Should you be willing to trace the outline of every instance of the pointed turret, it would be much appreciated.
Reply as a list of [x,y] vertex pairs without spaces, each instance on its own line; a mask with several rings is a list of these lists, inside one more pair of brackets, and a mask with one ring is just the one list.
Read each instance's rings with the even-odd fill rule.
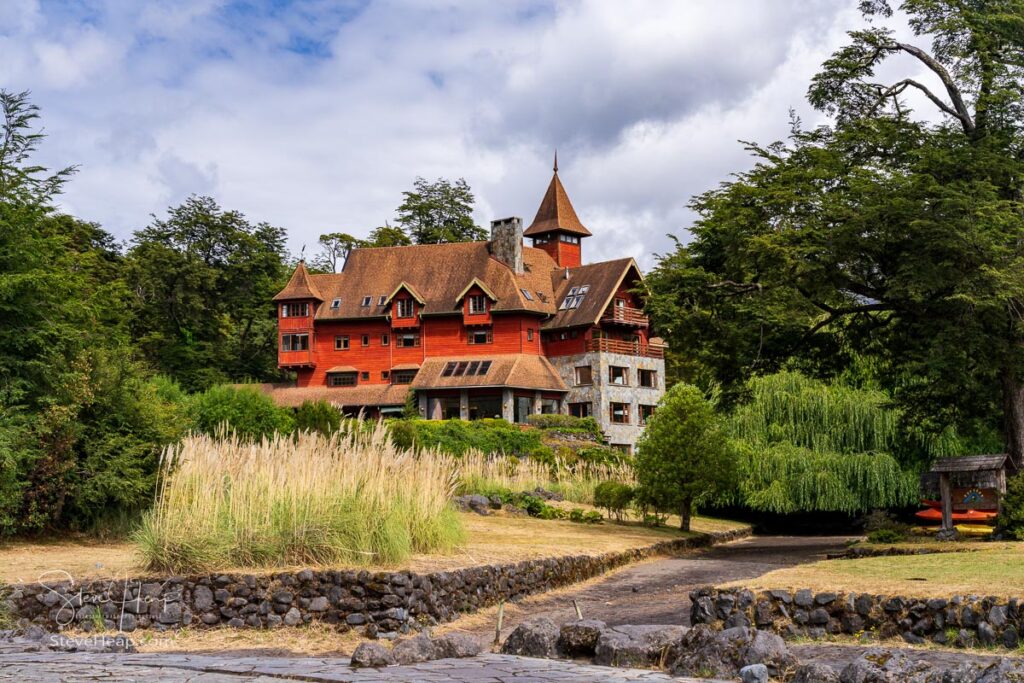
[[560,266],[575,267],[581,265],[580,239],[593,235],[580,221],[564,188],[558,174],[557,150],[554,157],[553,175],[533,222],[522,234],[526,237],[532,237],[534,246],[548,252]]
[[313,282],[304,261],[300,261],[284,289],[274,297],[274,301],[310,299],[318,301],[323,301],[321,294]]

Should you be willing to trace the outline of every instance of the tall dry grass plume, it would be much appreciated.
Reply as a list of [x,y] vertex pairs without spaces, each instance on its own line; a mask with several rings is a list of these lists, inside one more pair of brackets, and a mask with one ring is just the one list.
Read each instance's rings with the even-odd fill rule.
[[402,561],[415,552],[448,551],[464,540],[462,524],[449,503],[459,483],[458,464],[453,457],[429,451],[416,454],[394,448],[381,422],[370,432],[325,437],[308,433],[247,443],[234,436],[212,437],[194,434],[163,454],[161,480],[154,505],[135,537],[149,569],[182,573],[233,567],[345,564],[388,564]]
[[515,492],[532,490],[538,487],[558,492],[568,501],[579,503],[593,504],[595,487],[603,481],[612,480],[631,485],[635,483],[632,467],[628,465],[593,465],[581,462],[570,465],[557,461],[552,465],[533,460],[491,456],[475,451],[469,451],[458,461],[459,490],[463,492],[488,494],[504,488]]

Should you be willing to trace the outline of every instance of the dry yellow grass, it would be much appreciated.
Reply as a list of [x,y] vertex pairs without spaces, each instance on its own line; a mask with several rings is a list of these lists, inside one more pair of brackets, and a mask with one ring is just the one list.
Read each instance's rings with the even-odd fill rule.
[[[467,532],[467,542],[454,550],[452,554],[419,554],[398,566],[420,572],[447,570],[477,564],[514,561],[531,558],[570,554],[595,554],[643,546],[682,535],[676,529],[669,527],[654,529],[635,524],[612,524],[588,525],[569,522],[493,515],[487,517],[466,513],[459,515]],[[14,542],[0,547],[0,583],[35,582],[44,572],[63,571],[77,578],[88,577],[106,578],[129,575],[147,575],[133,545],[126,543],[99,544],[85,540],[59,543]],[[700,532],[718,531],[744,526],[734,522],[698,517],[693,522],[694,530]],[[237,570],[253,573],[261,570],[246,568]],[[51,574],[51,579],[59,579],[60,574]],[[562,504],[566,507],[578,507],[573,504]]]
[[975,551],[905,556],[879,557],[851,560],[830,560],[773,571],[755,579],[725,584],[729,586],[742,585],[756,590],[778,588],[865,592],[879,594],[896,594],[918,597],[946,597],[969,594],[1004,597],[1021,597],[1024,592],[1024,544],[1007,543],[980,548]]

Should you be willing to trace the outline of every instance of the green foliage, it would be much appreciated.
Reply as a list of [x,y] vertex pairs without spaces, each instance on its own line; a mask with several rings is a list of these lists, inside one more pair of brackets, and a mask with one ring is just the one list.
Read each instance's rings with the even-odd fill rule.
[[1008,537],[1018,540],[1024,540],[1024,475],[1019,474],[1010,478],[1007,483],[1007,491],[1001,501],[1001,507],[997,523],[997,529]]
[[598,511],[586,511],[580,508],[574,508],[569,513],[568,518],[571,522],[590,524],[600,524],[604,519]]
[[383,226],[379,226],[372,231],[362,246],[377,247],[408,246],[412,243],[409,236],[399,228],[390,226],[387,223]]
[[461,178],[453,183],[442,177],[431,183],[420,177],[416,177],[413,190],[403,193],[404,201],[398,208],[398,216],[396,222],[416,244],[431,244],[449,242],[479,241],[487,239],[487,232],[475,224],[472,217],[474,197],[466,181]]
[[290,434],[295,428],[296,422],[289,409],[278,407],[269,396],[254,388],[219,385],[194,396],[191,403],[191,414],[197,430],[208,435],[218,435],[226,431],[235,433],[241,439],[256,440],[276,434]]
[[541,432],[534,430],[524,430],[501,419],[488,418],[474,421],[450,420],[397,419],[388,421],[388,426],[396,445],[407,447],[414,444],[418,449],[439,449],[444,452],[461,456],[471,449],[488,454],[500,454],[535,457],[543,461],[551,459],[553,455],[548,448],[541,443]]
[[594,417],[583,418],[555,413],[547,414],[538,413],[527,416],[527,424],[538,428],[562,431],[570,431],[574,433],[585,433],[593,435],[597,441],[603,439],[602,433]]
[[625,511],[629,508],[633,501],[634,491],[632,487],[617,481],[607,481],[599,483],[594,491],[594,506],[606,509],[610,518],[614,515],[615,520],[621,522]]
[[296,431],[314,431],[324,435],[329,435],[341,429],[342,423],[342,418],[340,410],[326,401],[305,401],[297,410],[294,417]]
[[192,196],[179,206],[170,208],[166,220],[155,219],[152,224],[136,233],[126,261],[126,278],[134,297],[133,333],[149,362],[161,372],[172,377],[190,391],[201,390],[226,381],[278,379],[275,311],[271,300],[287,280],[283,230],[264,223],[253,224],[237,211],[223,210],[212,198]]
[[[965,432],[1000,425],[1017,460],[1024,449],[1024,424],[1018,419],[1024,373],[1024,329],[1019,306],[1024,297],[1024,204],[1020,179],[1024,176],[1024,113],[1020,0],[967,3],[950,0],[907,0],[900,4],[917,36],[931,41],[931,51],[900,40],[882,26],[851,32],[850,44],[837,51],[814,79],[809,92],[810,103],[831,115],[832,124],[808,130],[795,120],[788,140],[763,145],[748,144],[754,167],[691,202],[698,219],[692,230],[693,240],[661,258],[649,280],[651,320],[680,354],[669,360],[674,372],[705,387],[721,385],[728,406],[740,399],[745,378],[793,366],[817,377],[835,377],[862,355],[875,360],[875,378],[900,407],[903,421],[929,434],[940,434],[953,425]],[[920,117],[906,102],[907,93],[926,89],[931,80],[878,82],[900,54],[944,83],[924,105],[940,107]],[[863,4],[883,19],[889,4],[881,0]]]
[[905,534],[895,529],[880,529],[870,532],[867,536],[868,542],[875,544],[888,544],[897,543],[905,540]]
[[677,511],[681,517],[681,528],[687,532],[694,506],[729,488],[733,484],[735,457],[712,406],[696,387],[678,383],[666,393],[648,422],[637,446],[636,469],[636,499],[660,511]]

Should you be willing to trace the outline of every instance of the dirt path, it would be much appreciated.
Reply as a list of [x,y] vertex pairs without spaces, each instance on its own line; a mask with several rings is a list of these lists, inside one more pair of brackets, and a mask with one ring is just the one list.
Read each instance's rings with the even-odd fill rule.
[[[524,619],[547,615],[558,624],[575,618],[574,599],[585,617],[603,620],[610,625],[633,624],[674,624],[689,625],[689,591],[699,586],[755,577],[779,568],[824,559],[826,554],[841,549],[847,539],[843,537],[799,537],[763,536],[743,540],[680,556],[660,558],[633,565],[580,585],[527,599],[506,607],[503,636]],[[452,624],[454,628],[480,633],[493,633],[495,621],[494,608],[483,613],[466,617]]]

